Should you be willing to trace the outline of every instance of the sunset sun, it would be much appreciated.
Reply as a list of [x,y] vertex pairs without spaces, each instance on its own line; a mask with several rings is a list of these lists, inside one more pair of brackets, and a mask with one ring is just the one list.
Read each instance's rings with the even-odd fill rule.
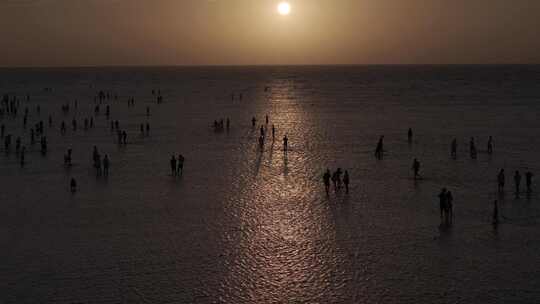
[[289,15],[291,10],[291,7],[289,3],[287,2],[281,2],[280,4],[279,2],[277,9],[279,14],[282,15]]

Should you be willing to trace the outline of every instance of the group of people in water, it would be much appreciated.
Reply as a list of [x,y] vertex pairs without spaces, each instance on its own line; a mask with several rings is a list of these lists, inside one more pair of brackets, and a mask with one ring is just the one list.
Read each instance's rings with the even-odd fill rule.
[[[476,145],[473,137],[472,136],[469,142],[469,154],[472,160],[473,159],[477,159],[478,152],[477,151]],[[454,160],[455,159],[457,158],[457,140],[458,139],[454,138],[451,143],[451,156]],[[492,155],[493,153],[493,140],[492,136],[489,136],[487,144],[487,150],[486,150],[488,155]]]
[[[382,159],[384,154],[383,144],[384,136],[380,136],[374,154],[377,159]],[[472,136],[469,142],[469,154],[472,159],[476,159],[478,154],[474,138]],[[457,138],[454,138],[451,143],[450,154],[453,159],[457,159]],[[489,136],[487,144],[487,151],[488,156],[493,154],[493,140],[492,136]],[[407,133],[408,143],[412,145],[413,139],[413,133],[412,128],[409,128]]]
[[438,196],[439,198],[440,212],[440,216],[441,222],[443,222],[447,224],[451,224],[453,219],[453,196],[451,192],[445,188],[442,188],[442,189]]
[[[20,105],[21,99],[16,96],[11,96],[5,93],[0,101],[0,118],[3,118],[5,115],[12,118],[16,118]],[[30,129],[30,145],[34,145],[36,141],[36,136],[40,135],[40,151],[43,156],[47,153],[47,138],[44,134],[44,124],[42,119]],[[25,158],[27,149],[22,143],[22,138],[18,135],[15,139],[15,152],[21,167],[23,167],[26,163]],[[4,149],[7,154],[10,153],[13,136],[12,134],[6,134],[6,125],[2,123],[0,126],[0,138],[3,138],[4,142]],[[29,108],[25,106],[23,118],[23,129],[27,128],[29,113]],[[37,114],[40,115],[41,109],[39,105],[36,108]],[[49,127],[52,123],[52,119],[49,115]],[[30,101],[30,96],[26,95],[26,101]]]
[[[260,125],[259,130],[258,144],[261,151],[264,150],[264,146],[268,131],[269,117],[267,114],[265,117],[265,125]],[[285,134],[282,139],[283,145],[283,150],[285,153],[288,152],[289,148],[289,139],[287,135],[288,134]],[[276,133],[276,128],[274,124],[272,124],[270,128],[272,143],[275,139]],[[257,118],[253,117],[252,116],[251,124],[253,129],[256,127]]]
[[[349,192],[349,187],[350,179],[349,174],[347,170],[343,173],[341,168],[337,168],[337,170],[332,173],[328,167],[323,175],[323,182],[325,187],[326,195],[329,197],[331,181],[334,188],[335,193],[338,193],[344,185],[346,194],[350,193]],[[343,174],[343,179],[341,176]]]
[[178,155],[178,158],[176,158],[174,154],[173,154],[170,161],[171,173],[172,176],[182,176],[183,174],[184,161],[185,159],[183,155],[181,154]]
[[226,122],[224,125],[224,120],[222,119],[218,121],[219,120],[214,120],[213,125],[214,132],[219,133],[224,131],[225,130],[228,132],[230,129],[230,119],[228,118],[227,117]]
[[[443,188],[438,196],[440,203],[440,214],[441,220],[448,224],[452,223],[453,213],[453,204],[452,206],[453,197],[451,192],[445,188]],[[514,174],[515,196],[519,199],[521,190],[520,188],[522,176],[518,169]],[[505,174],[504,169],[501,169],[497,177],[498,185],[498,191],[501,195],[504,191],[505,183]],[[532,181],[533,173],[529,171],[525,172],[526,189],[526,193],[529,194],[532,192]],[[376,146],[375,153],[375,157],[380,160],[383,154],[383,142],[384,136],[380,136],[379,140]],[[477,151],[474,139],[471,137],[469,144],[469,154],[472,159],[477,159]],[[419,173],[420,169],[420,162],[414,157],[412,168],[415,180],[421,178]],[[451,157],[456,160],[457,157],[457,139],[454,138],[451,143]],[[487,153],[492,156],[493,153],[493,137],[489,136],[487,144]],[[497,200],[494,202],[493,223],[498,223],[498,213]],[[329,182],[329,178],[330,174],[328,170],[323,177],[326,190],[328,194]],[[413,132],[411,128],[409,128],[407,134],[408,142],[412,144]]]
[[[149,136],[150,132],[150,126],[148,122],[146,124],[146,129],[145,127],[145,126],[142,122],[140,125],[140,131],[141,135],[144,135]],[[146,133],[145,131],[146,130]]]
[[[517,169],[514,174],[515,195],[518,199],[520,195],[520,188],[522,177],[521,173]],[[504,169],[501,169],[497,177],[498,185],[498,192],[502,194],[504,192],[505,182],[505,173]],[[525,174],[526,186],[526,193],[530,194],[532,191],[532,181],[533,173],[529,171],[528,170]]]
[[[105,114],[107,121],[110,118],[111,110],[109,103],[111,99],[117,100],[118,96],[110,92],[99,91],[94,98],[95,105],[93,109],[94,114],[83,119],[84,130],[88,130],[94,128],[94,118],[98,116],[101,112],[101,106],[105,105]],[[0,100],[0,120],[7,116],[10,118],[15,119],[21,104],[22,99],[16,95],[4,94]],[[29,140],[31,145],[35,145],[36,137],[39,137],[41,154],[45,155],[48,150],[48,142],[45,133],[43,120],[39,120],[29,131]],[[94,145],[92,156],[92,165],[95,170],[97,176],[108,176],[110,164],[108,155],[101,156]],[[116,130],[119,144],[127,145],[127,134],[126,130],[120,130],[118,120],[110,120],[111,132]],[[3,140],[6,153],[10,152],[13,139],[13,134],[7,134],[6,124],[2,123],[0,127],[0,136]],[[26,146],[22,145],[22,140],[20,136],[15,139],[15,151],[21,166],[25,165]],[[78,109],[78,101],[76,100],[71,104],[70,102],[62,104],[60,108],[61,112],[64,116],[69,115],[72,109]],[[64,156],[64,164],[67,168],[72,167],[73,149],[69,148]],[[29,121],[30,113],[29,108],[25,106],[22,122],[23,128],[26,129]],[[140,126],[141,134],[149,135],[150,129],[150,124],[146,121],[146,125],[142,124]],[[160,91],[152,90],[152,95],[156,97],[156,103],[164,102]],[[60,134],[64,136],[67,132],[67,129],[65,120],[61,120],[60,127]],[[72,131],[76,132],[78,128],[78,123],[76,118],[74,117],[71,122]],[[72,178],[70,185],[70,190],[75,191],[77,186],[75,178]],[[128,97],[128,107],[133,107],[136,100],[132,97]],[[52,115],[48,115],[48,124],[49,128],[53,128],[53,120]],[[38,117],[42,115],[40,105],[36,105],[36,113]],[[30,95],[26,95],[26,102],[30,102]],[[149,116],[150,111],[148,106],[145,113]],[[52,89],[47,88],[45,92],[52,92]]]
[[[333,172],[327,168],[322,177],[325,189],[326,195],[330,196],[331,186],[337,195],[344,187],[345,193],[349,193],[350,176],[348,170],[337,169]],[[438,195],[441,221],[451,223],[453,219],[453,194],[444,187]],[[11,117],[16,117],[22,100],[16,96],[4,95],[0,101],[0,118],[7,114]],[[92,162],[97,176],[108,176],[109,172],[110,162],[108,155],[101,156],[95,145],[92,154]],[[41,119],[30,130],[30,144],[34,144],[36,135],[40,137],[41,153],[47,154],[47,138],[44,131],[44,123]],[[276,138],[276,128],[273,123],[269,128],[269,118],[266,114],[264,124],[260,124],[258,141],[260,148],[264,150],[265,141],[271,132],[272,142]],[[182,176],[185,158],[181,153],[177,156],[172,155],[170,162],[171,175],[176,177]],[[100,106],[109,99],[117,99],[117,95],[108,92],[100,91],[95,98],[94,115],[98,116],[100,112]],[[110,120],[110,126],[111,132],[116,131],[119,144],[127,145],[127,131],[120,129],[118,120]],[[15,142],[15,150],[22,167],[25,163],[26,146],[22,145],[21,137],[16,137]],[[214,120],[213,126],[215,133],[230,129],[230,118]],[[11,147],[13,136],[6,133],[6,127],[3,123],[0,127],[0,135],[4,140],[4,147],[7,153]],[[384,136],[380,136],[375,149],[375,157],[379,160],[383,159],[384,153]],[[513,175],[516,197],[520,196],[522,176],[517,169]],[[502,168],[497,177],[499,193],[503,193],[505,185],[505,172]],[[420,170],[421,165],[418,159],[414,158],[412,168],[415,180],[421,179]],[[474,138],[470,137],[469,146],[469,154],[472,159],[476,159],[478,154]],[[532,172],[525,172],[526,193],[532,193]],[[452,159],[457,159],[457,139],[453,138],[450,147],[450,155]],[[64,156],[64,164],[68,167],[72,166],[72,155],[73,151],[70,147]],[[86,130],[94,128],[94,116],[84,118],[84,129]],[[140,123],[140,133],[148,135],[150,131],[150,123]],[[151,90],[157,104],[164,101],[160,90]],[[23,128],[27,128],[29,117],[29,110],[27,106],[24,110],[23,123]],[[487,142],[487,151],[489,155],[493,154],[493,139],[490,135]],[[494,200],[493,222],[498,223],[498,203]],[[286,133],[283,137],[283,150],[285,154],[289,149],[288,137]],[[61,110],[64,115],[69,115],[71,104],[67,103],[61,106]],[[408,143],[413,143],[413,131],[410,127],[407,132]],[[105,103],[105,116],[109,121],[111,111],[109,105]],[[76,180],[72,178],[70,184],[71,191],[76,191],[77,185]],[[60,130],[62,135],[66,133],[66,123],[62,120]],[[254,116],[251,120],[251,126],[255,131],[257,126],[257,120]],[[77,131],[77,121],[74,117],[71,122],[73,131]],[[128,100],[128,107],[134,107],[135,99],[131,96]],[[47,119],[49,127],[53,127],[53,120],[50,114]],[[40,116],[41,110],[39,104],[36,108],[36,113]],[[150,108],[146,106],[146,116],[150,116]],[[79,108],[76,100],[72,107]],[[30,96],[26,95],[26,100],[30,101]],[[242,93],[237,97],[242,100]],[[233,93],[232,100],[236,99]]]
[[[106,153],[102,161],[101,156],[98,151],[96,146],[94,146],[93,151],[93,159],[94,167],[96,171],[96,176],[101,176],[102,174],[106,177],[108,176],[109,172],[109,166],[110,164],[108,156]],[[69,153],[70,154],[71,153],[71,149],[70,148]],[[103,168],[102,166],[103,163]]]

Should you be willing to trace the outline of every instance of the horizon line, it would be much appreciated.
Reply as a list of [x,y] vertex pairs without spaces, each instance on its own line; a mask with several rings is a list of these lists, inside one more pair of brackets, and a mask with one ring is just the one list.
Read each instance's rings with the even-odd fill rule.
[[106,64],[102,65],[48,65],[26,66],[0,66],[0,69],[43,69],[66,68],[139,68],[185,68],[214,67],[333,67],[378,66],[531,66],[540,65],[540,63],[394,63],[344,64],[335,64],[184,64],[177,64],[155,65],[151,64],[131,65],[110,65]]

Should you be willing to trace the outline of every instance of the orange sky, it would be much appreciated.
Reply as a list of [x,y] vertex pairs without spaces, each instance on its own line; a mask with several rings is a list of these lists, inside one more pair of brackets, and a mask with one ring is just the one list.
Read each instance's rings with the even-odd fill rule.
[[0,66],[80,66],[103,65],[207,65],[222,64],[230,65],[273,64],[333,64],[512,63],[540,63],[540,1],[536,0],[289,0],[293,10],[290,16],[281,16],[276,13],[277,0],[0,0]]

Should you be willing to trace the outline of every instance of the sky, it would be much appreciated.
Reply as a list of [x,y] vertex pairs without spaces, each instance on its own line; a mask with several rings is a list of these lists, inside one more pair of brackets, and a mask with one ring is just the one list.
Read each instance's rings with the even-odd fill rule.
[[445,64],[540,63],[540,0],[290,0],[291,14],[284,16],[278,14],[276,8],[280,0],[0,0],[0,66],[67,66],[180,65],[365,64]]

